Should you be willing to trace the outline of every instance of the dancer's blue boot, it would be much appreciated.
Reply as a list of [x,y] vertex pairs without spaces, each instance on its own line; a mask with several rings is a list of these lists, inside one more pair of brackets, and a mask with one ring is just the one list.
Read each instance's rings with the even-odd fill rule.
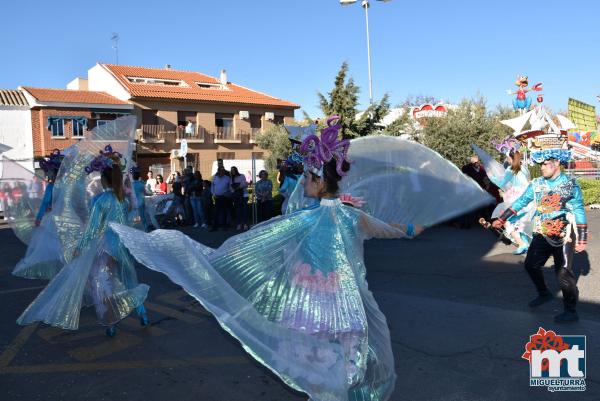
[[146,310],[143,304],[141,304],[141,305],[137,307],[137,313],[140,319],[140,325],[143,326],[148,326],[150,323],[149,319],[147,315]]

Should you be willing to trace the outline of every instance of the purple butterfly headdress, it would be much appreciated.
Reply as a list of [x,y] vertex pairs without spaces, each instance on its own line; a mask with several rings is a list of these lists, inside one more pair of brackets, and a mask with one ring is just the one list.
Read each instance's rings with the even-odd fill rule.
[[54,150],[52,154],[49,157],[42,160],[39,163],[40,168],[44,170],[47,173],[52,170],[59,170],[61,164],[65,156],[61,154],[59,150]]
[[511,152],[518,151],[521,146],[520,142],[512,136],[508,136],[500,142],[492,141],[492,145],[496,148],[497,151],[508,156]]
[[104,149],[99,151],[99,155],[94,158],[91,162],[90,165],[85,168],[85,173],[90,174],[95,171],[101,171],[107,168],[113,167],[116,162],[121,171],[124,171],[126,167],[122,162],[123,155],[118,152],[113,150],[112,146],[109,143]]
[[321,138],[313,134],[306,137],[303,141],[300,147],[300,151],[304,156],[304,162],[309,171],[322,177],[322,171],[324,164],[328,163],[331,159],[335,158],[336,162],[336,171],[341,177],[346,175],[342,168],[344,161],[348,162],[347,157],[350,142],[348,139],[338,140],[338,132],[342,125],[333,123],[340,121],[340,117],[335,115],[328,118],[327,123],[328,126],[321,131]]

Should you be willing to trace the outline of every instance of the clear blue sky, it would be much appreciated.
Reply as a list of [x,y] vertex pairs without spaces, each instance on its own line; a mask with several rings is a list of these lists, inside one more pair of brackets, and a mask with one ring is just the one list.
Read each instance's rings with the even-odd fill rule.
[[[120,64],[159,67],[169,64],[178,69],[193,70],[216,76],[223,67],[233,82],[299,103],[311,116],[319,115],[317,91],[326,92],[332,88],[334,77],[343,61],[349,62],[351,75],[360,87],[362,105],[368,104],[367,66],[364,12],[358,4],[342,8],[337,0],[209,0],[136,1],[132,0],[58,1],[5,1],[2,7],[3,33],[0,37],[0,88],[15,88],[20,85],[63,88],[73,77],[86,75],[88,69],[97,62],[115,62],[110,36],[113,31],[120,34],[119,58]],[[384,3],[373,0],[370,14],[375,99],[388,92],[394,106],[410,95],[426,94],[452,102],[481,93],[491,106],[511,103],[506,91],[513,88],[516,74],[528,74],[532,83],[543,81],[546,104],[555,110],[564,110],[569,96],[600,107],[596,97],[600,92],[600,31],[598,24],[600,1],[529,0],[465,1],[418,1],[394,0]]]

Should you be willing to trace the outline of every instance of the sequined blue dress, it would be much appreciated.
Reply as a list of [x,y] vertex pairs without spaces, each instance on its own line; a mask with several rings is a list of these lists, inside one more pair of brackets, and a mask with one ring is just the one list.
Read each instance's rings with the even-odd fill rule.
[[127,224],[127,201],[120,202],[111,189],[107,190],[93,200],[90,217],[82,236],[75,249],[74,257],[52,280],[48,285],[29,306],[16,322],[23,325],[39,321],[65,329],[77,330],[81,307],[94,305],[99,323],[109,326],[115,324],[141,305],[146,298],[149,287],[143,284],[138,284],[135,270],[130,256],[117,237],[108,227],[110,222]]

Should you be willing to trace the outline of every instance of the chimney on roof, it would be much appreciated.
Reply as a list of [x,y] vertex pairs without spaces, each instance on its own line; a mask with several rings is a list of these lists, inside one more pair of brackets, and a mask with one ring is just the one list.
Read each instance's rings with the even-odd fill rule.
[[172,68],[171,64],[166,64],[165,66],[165,70],[172,70]]
[[88,89],[88,80],[84,78],[78,78],[80,77],[73,79],[72,81],[67,84],[67,89],[72,90],[78,90],[87,91]]
[[221,85],[226,85],[228,81],[227,76],[226,70],[224,69],[223,68],[220,72],[220,81]]

